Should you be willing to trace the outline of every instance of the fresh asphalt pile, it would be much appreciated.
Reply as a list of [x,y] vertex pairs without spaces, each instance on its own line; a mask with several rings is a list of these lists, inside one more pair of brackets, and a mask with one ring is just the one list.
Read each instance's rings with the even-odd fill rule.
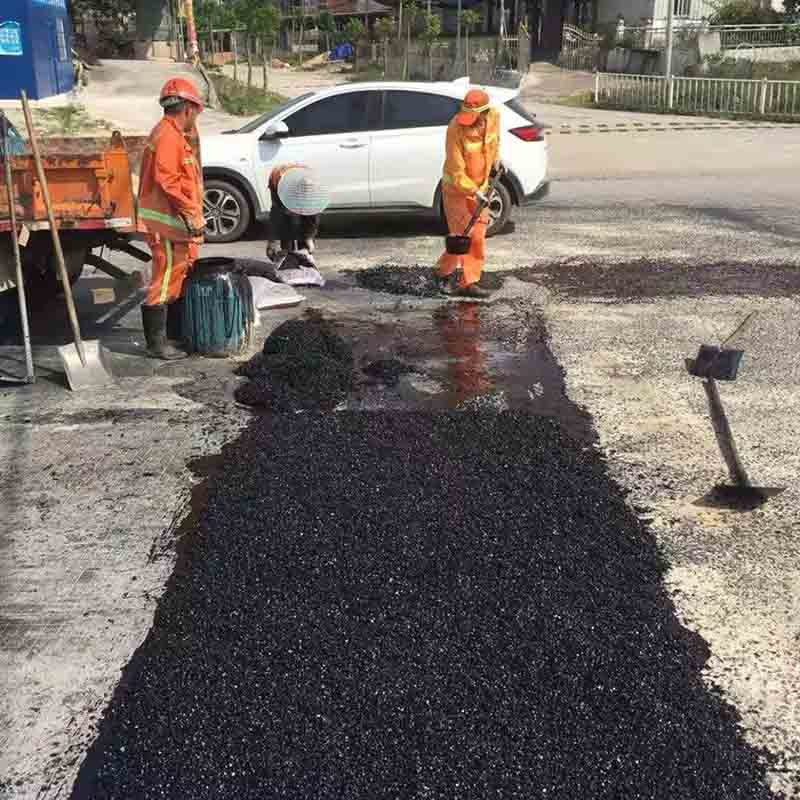
[[762,757],[741,739],[734,710],[702,684],[701,673],[708,647],[680,626],[662,581],[665,567],[650,533],[629,510],[597,451],[568,437],[554,420],[517,411],[498,413],[311,413],[260,416],[224,453],[205,489],[205,502],[183,540],[178,565],[159,604],[151,632],[127,667],[74,788],[73,798],[362,798],[577,798],[768,799]]
[[236,370],[238,375],[248,378],[247,382],[235,390],[235,399],[244,405],[264,407],[273,411],[292,411],[333,408],[344,398],[353,386],[354,376],[352,351],[348,344],[332,330],[330,323],[318,317],[288,321],[277,328],[265,341],[262,352]]
[[[417,266],[411,267],[394,264],[381,264],[355,273],[356,283],[363,288],[391,294],[431,298],[443,296],[434,277],[434,270],[429,266]],[[495,273],[484,273],[481,278],[480,285],[487,290],[496,291],[503,287],[503,278]]]

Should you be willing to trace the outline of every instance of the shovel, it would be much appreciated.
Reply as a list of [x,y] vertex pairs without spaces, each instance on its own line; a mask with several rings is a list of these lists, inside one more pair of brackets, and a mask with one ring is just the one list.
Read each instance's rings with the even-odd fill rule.
[[464,255],[468,253],[471,246],[470,234],[472,229],[477,222],[482,212],[488,203],[500,177],[500,172],[490,183],[486,193],[487,203],[479,202],[471,218],[462,235],[447,235],[445,242],[446,252],[451,255]]
[[5,183],[9,207],[9,213],[11,228],[11,235],[15,264],[19,310],[22,326],[26,365],[26,378],[17,378],[3,377],[3,381],[11,381],[15,383],[35,383],[35,378],[26,299],[17,226],[16,209],[16,201],[13,184],[8,132],[8,120],[2,116],[2,152],[5,169]]
[[58,353],[64,367],[69,387],[73,390],[88,388],[98,388],[109,385],[114,380],[103,362],[103,354],[99,341],[83,341],[81,334],[73,297],[47,183],[32,119],[30,108],[26,92],[22,90],[21,98],[32,151],[46,209],[53,243],[54,252],[65,297],[68,314],[74,338],[74,344],[57,347]]

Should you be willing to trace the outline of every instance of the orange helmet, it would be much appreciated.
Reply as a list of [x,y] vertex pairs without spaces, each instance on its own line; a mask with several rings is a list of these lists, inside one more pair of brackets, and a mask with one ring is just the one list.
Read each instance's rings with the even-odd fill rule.
[[490,99],[488,94],[482,89],[470,89],[465,96],[460,112],[455,116],[458,124],[466,126],[473,125],[477,120],[480,113],[487,111],[490,107]]
[[161,92],[159,102],[164,109],[175,105],[183,101],[188,101],[198,106],[202,109],[204,104],[194,83],[188,79],[182,78],[172,78],[166,82]]

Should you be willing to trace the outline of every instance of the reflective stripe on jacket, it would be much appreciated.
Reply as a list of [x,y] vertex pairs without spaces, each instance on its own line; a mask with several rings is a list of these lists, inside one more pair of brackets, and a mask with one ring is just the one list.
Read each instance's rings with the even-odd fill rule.
[[140,178],[139,201],[139,216],[148,232],[159,235],[169,240],[179,242],[191,241],[202,242],[202,237],[195,237],[189,233],[181,215],[191,218],[199,229],[202,225],[202,176],[199,164],[188,137],[170,117],[164,117],[151,133],[143,155]]
[[490,172],[499,155],[499,114],[496,109],[490,109],[485,116],[485,125],[465,126],[458,123],[455,118],[448,124],[446,140],[446,158],[443,170],[442,182],[445,191],[453,191],[472,196],[478,191],[485,191],[488,187]]

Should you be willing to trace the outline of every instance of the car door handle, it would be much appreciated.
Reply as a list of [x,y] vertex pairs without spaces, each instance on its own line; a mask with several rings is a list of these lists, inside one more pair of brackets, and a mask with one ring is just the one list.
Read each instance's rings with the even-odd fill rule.
[[362,148],[366,146],[366,142],[355,142],[351,143],[342,143],[338,146],[343,149],[357,149]]

